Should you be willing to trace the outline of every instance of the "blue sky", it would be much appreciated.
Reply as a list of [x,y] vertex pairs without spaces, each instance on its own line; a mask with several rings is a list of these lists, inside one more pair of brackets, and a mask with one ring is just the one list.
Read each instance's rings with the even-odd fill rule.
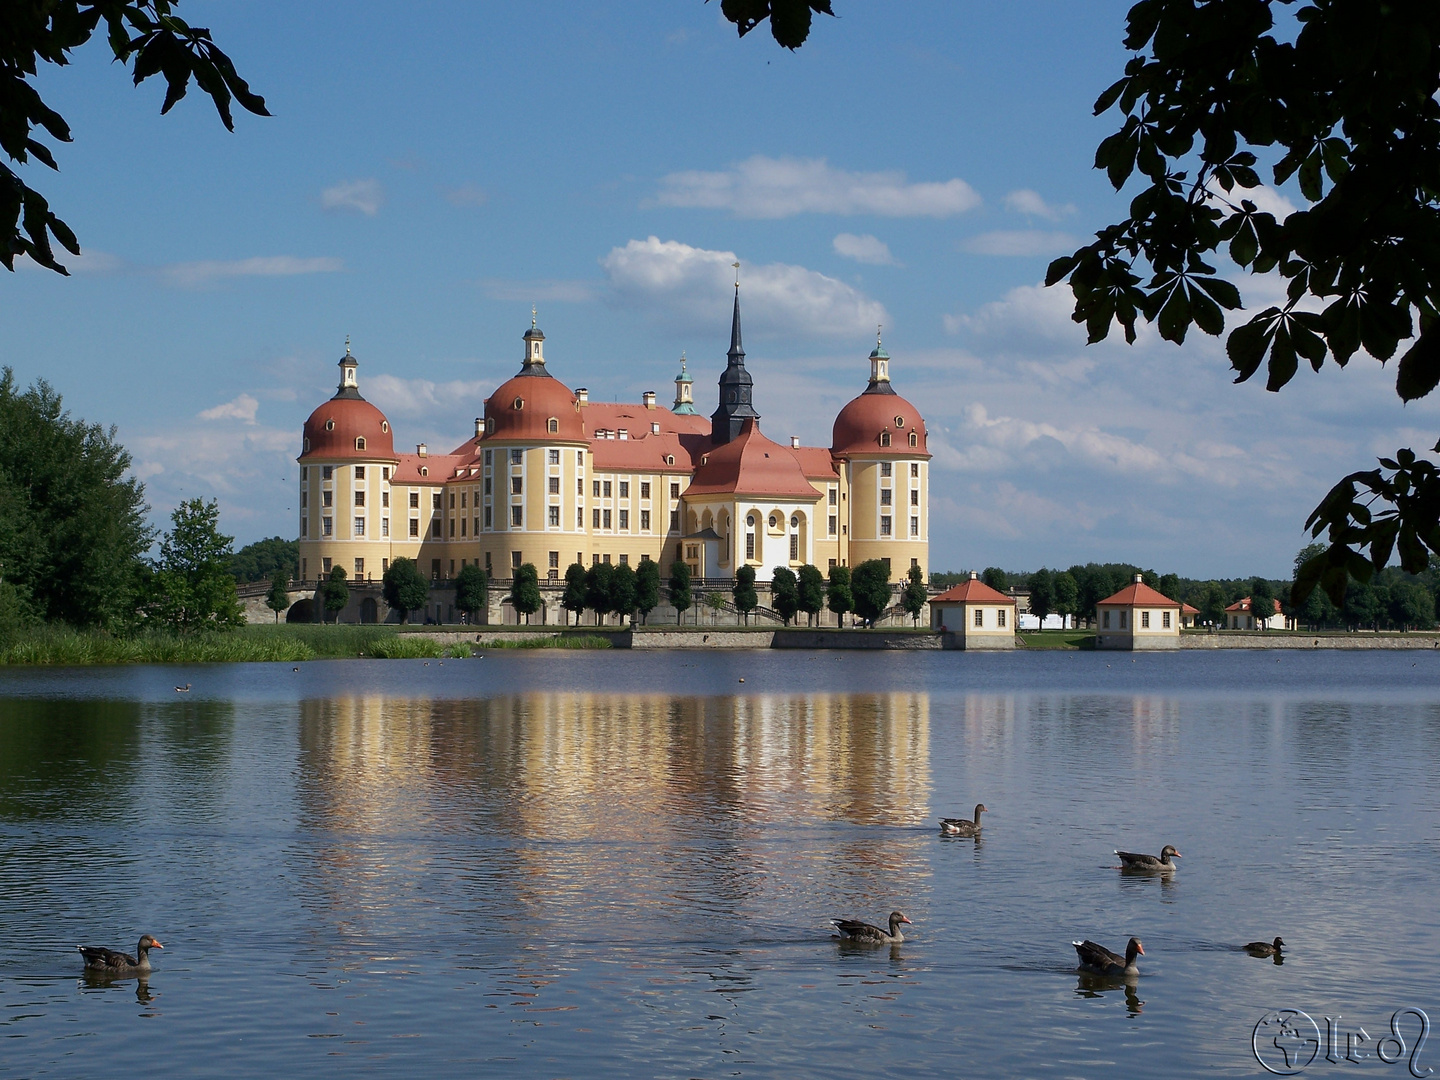
[[[41,93],[71,122],[76,142],[55,148],[63,171],[29,170],[86,248],[68,280],[30,266],[0,279],[3,359],[22,381],[49,378],[77,416],[117,425],[160,523],[180,498],[215,496],[238,543],[294,531],[295,461],[303,418],[332,391],[347,333],[360,360],[361,391],[388,413],[400,443],[458,444],[492,388],[517,368],[531,304],[538,305],[553,374],[601,399],[635,400],[649,388],[668,400],[682,349],[708,413],[728,342],[728,262],[741,259],[747,347],[766,433],[826,446],[834,412],[865,385],[875,322],[883,322],[897,389],[919,406],[931,429],[934,569],[1124,560],[1193,576],[1288,575],[1305,515],[1338,477],[1397,447],[1434,441],[1436,405],[1399,405],[1391,373],[1367,359],[1301,376],[1281,395],[1232,384],[1220,342],[1199,335],[1180,349],[1154,338],[1090,347],[1068,319],[1068,291],[1040,288],[1047,261],[1119,216],[1132,192],[1117,195],[1091,166],[1095,146],[1117,122],[1089,115],[1093,98],[1121,72],[1124,3],[836,3],[841,19],[817,18],[810,44],[791,55],[760,31],[739,41],[714,4],[685,0],[643,3],[221,3],[182,0],[180,14],[210,28],[275,116],[240,115],[230,135],[198,90],[162,118],[160,84],[134,89],[98,40],[40,79]],[[1242,282],[1248,308],[1264,307],[1276,290],[1269,282]],[[1299,196],[1267,191],[1280,208]]]

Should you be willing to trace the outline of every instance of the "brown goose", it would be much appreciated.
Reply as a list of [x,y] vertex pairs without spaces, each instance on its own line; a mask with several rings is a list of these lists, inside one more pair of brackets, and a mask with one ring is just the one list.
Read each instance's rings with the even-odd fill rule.
[[132,972],[148,972],[151,968],[149,954],[150,948],[163,949],[163,945],[147,933],[140,938],[137,945],[138,958],[106,948],[81,946],[77,947],[84,959],[85,968],[92,971],[113,973]]
[[1086,940],[1072,943],[1079,957],[1081,970],[1089,973],[1110,976],[1129,976],[1138,974],[1137,956],[1144,954],[1143,946],[1139,939],[1132,937],[1128,942],[1126,953],[1123,957],[1090,940]]
[[1166,845],[1162,850],[1160,856],[1129,852],[1118,851],[1114,853],[1120,858],[1123,870],[1158,872],[1173,872],[1179,868],[1170,860],[1181,857],[1180,853],[1171,845]]
[[1272,957],[1281,955],[1285,942],[1278,936],[1271,942],[1257,941],[1246,944],[1243,948],[1253,956],[1260,957]]
[[904,941],[903,933],[899,929],[901,924],[911,924],[911,920],[898,911],[893,911],[889,917],[889,933],[879,927],[856,920],[830,920],[841,939],[867,944],[897,944]]
[[940,818],[940,834],[950,836],[973,837],[979,836],[982,830],[980,819],[982,813],[988,812],[988,808],[982,804],[976,804],[973,821],[961,818]]

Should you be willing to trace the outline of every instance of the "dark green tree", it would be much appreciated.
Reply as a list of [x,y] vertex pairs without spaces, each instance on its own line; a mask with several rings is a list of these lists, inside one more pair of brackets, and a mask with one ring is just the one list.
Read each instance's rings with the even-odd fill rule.
[[648,623],[648,614],[660,604],[660,575],[658,562],[648,559],[643,559],[635,571],[635,582],[636,590],[635,609],[640,613],[642,624]]
[[1434,594],[1417,580],[1399,582],[1391,590],[1391,621],[1402,629],[1430,630],[1436,626],[1436,606]]
[[1069,570],[1055,572],[1052,579],[1053,583],[1054,611],[1064,617],[1078,618],[1080,613],[1079,604],[1079,587],[1073,574]]
[[339,566],[334,566],[327,578],[320,583],[319,591],[322,608],[326,616],[326,621],[338,621],[338,616],[349,603],[350,593],[346,582],[347,576],[345,570]]
[[1156,587],[1161,594],[1170,599],[1178,601],[1182,600],[1181,591],[1181,583],[1178,575],[1170,573],[1161,576]]
[[[1294,610],[1295,617],[1312,630],[1318,627],[1339,625],[1342,621],[1340,611],[1323,590],[1312,590]],[[1297,575],[1306,562],[1325,551],[1325,546],[1317,542],[1305,546],[1296,556],[1294,566]],[[1292,597],[1296,595],[1292,586],[1291,593]]]
[[[14,602],[39,619],[81,626],[117,626],[134,620],[142,596],[144,557],[156,534],[148,525],[142,486],[130,476],[131,457],[115,439],[115,429],[74,419],[64,410],[60,396],[43,380],[19,393],[11,369],[0,371],[0,576],[16,589]],[[3,86],[3,59],[0,55],[0,82]]]
[[299,564],[298,545],[297,541],[287,541],[278,536],[261,540],[245,546],[232,557],[230,570],[238,582],[254,582],[273,579],[277,572],[283,572],[288,580],[297,577]]
[[1225,592],[1218,582],[1207,582],[1204,587],[1201,601],[1197,606],[1200,612],[1200,617],[1210,625],[1221,628],[1226,626],[1226,609],[1228,602]]
[[[233,131],[231,97],[249,112],[268,116],[263,99],[250,91],[228,57],[212,42],[209,30],[189,26],[174,14],[175,0],[21,0],[5,4],[0,23],[0,143],[12,163],[23,165],[33,160],[59,170],[51,149],[38,140],[37,126],[58,142],[71,142],[71,130],[62,116],[45,104],[35,86],[41,64],[68,65],[70,52],[88,42],[104,18],[107,41],[116,61],[124,65],[133,60],[133,84],[163,74],[168,87],[161,110],[165,114],[186,94],[191,77],[210,96],[226,128]],[[50,209],[45,198],[22,181],[12,169],[0,163],[0,262],[13,271],[18,254],[65,275],[66,269],[55,260],[51,236],[72,254],[80,255],[80,246],[72,231]]]
[[1250,591],[1250,607],[1257,629],[1263,630],[1267,628],[1267,621],[1275,615],[1275,601],[1274,590],[1268,580],[1258,577],[1252,580]]
[[799,610],[807,614],[809,625],[813,626],[825,603],[825,579],[818,568],[806,563],[800,569],[797,576],[799,593],[798,604]]
[[1388,606],[1388,592],[1373,582],[1351,582],[1347,590],[1342,610],[1343,617],[1346,625],[1352,628],[1363,628],[1378,629],[1380,621]]
[[613,572],[611,564],[602,561],[593,563],[586,572],[586,606],[596,613],[597,625],[605,625],[605,616],[610,612],[611,589],[610,585]]
[[911,566],[907,574],[907,582],[901,594],[901,603],[903,608],[911,617],[914,624],[918,627],[918,618],[928,598],[922,571],[918,566]]
[[798,582],[794,572],[785,567],[777,567],[772,571],[771,592],[771,607],[787,627],[798,610],[799,599]]
[[152,611],[159,620],[174,629],[186,632],[203,629],[230,629],[244,624],[244,617],[237,597],[235,581],[229,572],[233,539],[218,532],[218,503],[197,498],[182,502],[172,513],[172,528],[161,539],[160,556],[152,581],[153,597]]
[[1009,578],[1006,572],[998,567],[988,567],[981,573],[981,579],[985,584],[998,591],[1005,592],[1009,587]]
[[538,571],[532,563],[525,563],[514,569],[511,587],[511,602],[518,615],[524,615],[526,625],[529,625],[530,616],[538,611],[542,602],[541,594],[538,583]]
[[565,578],[565,588],[561,603],[565,610],[574,614],[578,626],[581,614],[587,605],[587,585],[586,570],[582,563],[574,562],[567,567]]
[[283,570],[276,570],[272,579],[271,587],[266,597],[266,604],[275,614],[275,621],[278,625],[278,618],[280,613],[288,609],[290,602],[287,586],[287,573]]
[[691,589],[691,574],[688,564],[680,560],[672,562],[668,591],[670,602],[677,612],[677,624],[683,621],[683,614],[692,605],[693,599]]
[[872,627],[883,615],[890,605],[892,594],[889,578],[889,569],[879,558],[863,562],[852,569],[851,586],[855,614],[868,626]]
[[428,601],[430,586],[412,559],[400,557],[393,560],[382,578],[382,594],[389,607],[400,612],[400,623],[407,623],[410,612],[424,608]]
[[829,568],[827,591],[827,606],[837,617],[837,625],[843,628],[845,614],[854,609],[854,599],[852,589],[852,577],[849,566],[837,565]]
[[467,617],[467,621],[474,622],[478,613],[488,612],[489,601],[488,590],[488,574],[477,564],[468,564],[462,568],[454,583],[455,606]]
[[755,571],[752,566],[742,565],[736,572],[735,584],[732,591],[733,602],[737,610],[742,616],[746,625],[748,625],[748,616],[758,605],[758,596],[755,586]]
[[1054,577],[1049,570],[1042,568],[1029,575],[1029,613],[1039,619],[1042,626],[1045,618],[1055,610],[1056,605],[1055,600]]
[[632,625],[637,602],[637,585],[635,572],[627,563],[621,563],[615,567],[612,573],[609,590],[610,594],[609,607],[623,621],[626,617],[630,618]]

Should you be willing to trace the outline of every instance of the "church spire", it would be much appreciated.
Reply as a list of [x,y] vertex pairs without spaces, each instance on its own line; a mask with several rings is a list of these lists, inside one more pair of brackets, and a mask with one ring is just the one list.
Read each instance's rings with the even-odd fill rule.
[[730,347],[727,355],[730,365],[738,364],[743,365],[745,355],[742,344],[741,325],[739,302],[739,261],[732,264],[736,273],[734,287],[735,291],[732,321],[732,333]]
[[745,355],[742,343],[739,297],[738,262],[732,265],[736,268],[735,295],[732,322],[732,334],[727,366],[719,381],[719,404],[712,416],[712,441],[717,445],[727,444],[738,435],[745,419],[758,420],[760,416],[752,405],[753,380],[745,367]]

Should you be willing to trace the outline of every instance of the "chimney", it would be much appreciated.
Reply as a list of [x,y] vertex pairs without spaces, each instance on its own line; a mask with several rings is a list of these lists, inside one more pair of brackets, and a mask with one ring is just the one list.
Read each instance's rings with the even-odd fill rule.
[[656,408],[656,391],[646,391],[642,394],[644,407],[652,410]]
[[584,406],[588,404],[588,388],[584,387],[580,387],[576,389],[576,394],[580,405]]
[[622,441],[628,441],[628,429],[624,428],[620,428],[618,431],[618,438]]
[[798,436],[793,436],[792,434],[790,442],[792,449],[800,449],[800,440]]
[[428,449],[427,444],[421,443],[417,445],[417,455],[421,457],[426,457],[428,453]]
[[483,434],[484,430],[484,419],[478,416],[475,420],[475,426],[474,433],[476,438],[480,438]]
[[971,581],[978,580],[978,573],[972,570],[969,576]]
[[1143,582],[1143,575],[1138,573],[1134,575],[1134,582],[1138,584]]

